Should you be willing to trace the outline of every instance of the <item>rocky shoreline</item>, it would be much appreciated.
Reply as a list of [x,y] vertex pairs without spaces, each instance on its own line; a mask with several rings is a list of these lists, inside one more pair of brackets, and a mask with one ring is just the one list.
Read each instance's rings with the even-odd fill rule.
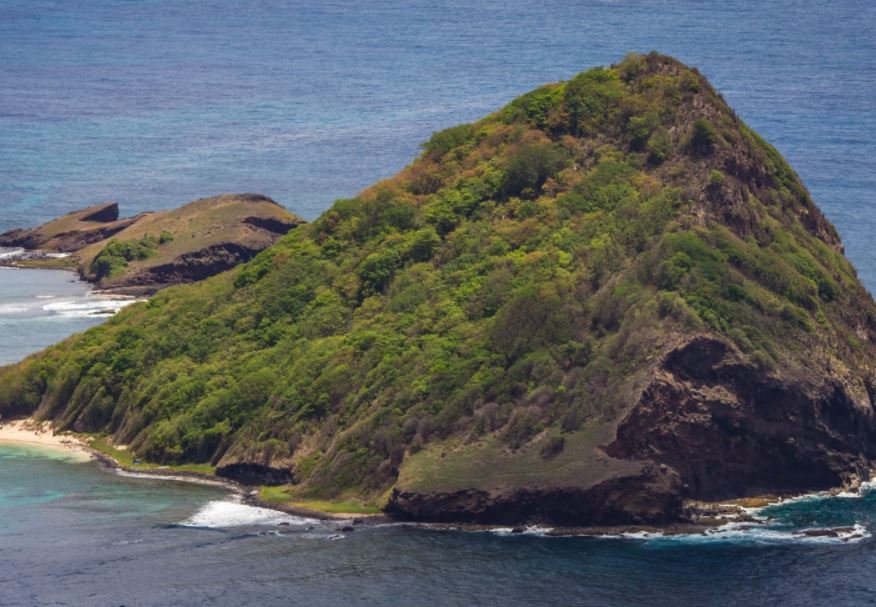
[[231,479],[212,474],[191,471],[175,470],[169,467],[158,466],[152,470],[144,470],[125,466],[108,454],[86,444],[84,447],[93,459],[106,468],[142,478],[155,478],[217,486],[222,487],[239,496],[244,504],[278,511],[297,516],[328,521],[354,521],[358,525],[364,522],[373,523],[385,523],[392,520],[383,515],[367,515],[348,513],[329,513],[265,500],[259,497],[258,488],[251,485],[246,485]]
[[[159,478],[221,486],[238,495],[244,504],[277,511],[296,516],[344,524],[341,531],[352,531],[354,526],[398,524],[443,531],[484,532],[502,531],[513,535],[536,534],[548,537],[624,537],[647,535],[672,536],[706,535],[729,523],[747,525],[753,528],[764,525],[764,520],[755,514],[764,508],[812,495],[825,496],[846,494],[862,490],[862,486],[846,486],[811,494],[768,495],[715,502],[689,501],[684,504],[684,520],[660,525],[545,526],[526,524],[516,524],[509,526],[471,522],[441,523],[399,519],[387,514],[330,513],[262,499],[256,487],[212,474],[156,468],[152,473],[125,467],[106,453],[87,447],[92,456],[106,467],[146,478]],[[826,528],[800,531],[801,535],[810,536],[838,537],[852,528]]]
[[[545,526],[520,523],[506,526],[473,522],[434,522],[398,519],[388,514],[333,513],[262,499],[257,486],[247,485],[218,475],[159,466],[149,471],[126,466],[110,455],[90,445],[85,437],[72,433],[55,434],[48,423],[27,418],[0,423],[0,442],[22,443],[62,449],[86,455],[103,467],[137,477],[185,482],[221,487],[239,497],[243,504],[277,511],[296,516],[340,524],[338,531],[349,532],[360,526],[395,524],[442,531],[483,532],[496,532],[512,535],[536,535],[548,537],[658,537],[707,535],[715,533],[728,524],[737,525],[736,529],[757,528],[764,525],[765,519],[757,515],[763,508],[811,496],[824,497],[853,494],[866,489],[867,483],[814,493],[778,495],[770,495],[717,502],[689,501],[684,504],[683,520],[666,524],[646,525]],[[801,537],[827,537],[840,538],[855,531],[851,527],[807,529],[799,531]]]

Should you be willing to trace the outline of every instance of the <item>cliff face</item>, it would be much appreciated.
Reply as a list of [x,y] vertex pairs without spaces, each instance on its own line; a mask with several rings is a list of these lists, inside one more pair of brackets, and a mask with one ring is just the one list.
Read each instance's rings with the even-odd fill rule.
[[24,248],[38,253],[25,255],[18,263],[40,265],[40,253],[68,253],[67,264],[77,270],[83,278],[95,283],[102,289],[151,292],[169,285],[194,282],[222,272],[248,260],[303,222],[269,198],[253,194],[240,194],[201,199],[174,210],[142,214],[121,220],[117,203],[105,203],[74,212],[35,228],[14,230],[0,235],[0,246]]
[[483,120],[435,133],[417,160],[395,177],[336,204],[314,223],[299,227],[245,265],[186,289],[168,289],[109,322],[0,372],[0,413],[33,413],[65,428],[106,432],[147,460],[211,462],[221,475],[284,486],[290,498],[353,499],[376,504],[402,519],[493,522],[535,521],[570,525],[673,522],[683,516],[684,498],[712,499],[833,487],[868,475],[876,455],[876,306],[842,253],[842,242],[781,156],[741,122],[701,75],[670,58],[651,53],[539,88]]

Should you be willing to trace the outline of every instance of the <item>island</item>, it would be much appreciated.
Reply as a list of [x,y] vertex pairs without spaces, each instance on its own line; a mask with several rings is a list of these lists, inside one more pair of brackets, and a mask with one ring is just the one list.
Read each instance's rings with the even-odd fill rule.
[[[476,122],[438,131],[400,174],[337,202],[314,222],[300,225],[248,262],[184,288],[165,289],[109,321],[0,371],[0,415],[51,421],[57,430],[85,433],[143,463],[184,466],[263,487],[260,495],[274,504],[379,511],[399,520],[501,524],[539,523],[556,526],[668,525],[689,519],[689,503],[854,486],[870,478],[876,460],[876,305],[844,255],[843,244],[796,174],[777,151],[741,121],[703,75],[664,54],[631,55],[614,66],[592,68],[563,82],[542,86]],[[136,284],[156,255],[123,268],[100,264],[101,254],[93,244],[79,249],[81,272],[102,284]],[[164,226],[142,220],[110,236],[118,242],[141,242],[147,234],[159,243],[155,249],[176,244],[188,231],[174,231],[170,244],[160,244]]]
[[304,221],[268,197],[255,194],[230,194],[196,200],[173,210],[143,213],[129,218],[120,218],[118,204],[111,202],[96,205],[66,215],[35,228],[11,230],[0,235],[0,246],[20,250],[2,258],[3,265],[75,269],[81,277],[105,291],[141,295],[153,293],[169,285],[194,282],[227,270],[250,259]]

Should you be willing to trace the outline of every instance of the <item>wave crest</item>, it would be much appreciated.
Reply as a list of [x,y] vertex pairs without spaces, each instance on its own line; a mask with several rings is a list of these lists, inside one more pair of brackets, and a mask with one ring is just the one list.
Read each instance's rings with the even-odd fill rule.
[[312,520],[265,508],[243,504],[239,501],[227,500],[214,500],[206,504],[192,516],[181,523],[181,526],[204,528],[228,528],[246,526],[263,526],[290,525],[300,526],[313,523]]

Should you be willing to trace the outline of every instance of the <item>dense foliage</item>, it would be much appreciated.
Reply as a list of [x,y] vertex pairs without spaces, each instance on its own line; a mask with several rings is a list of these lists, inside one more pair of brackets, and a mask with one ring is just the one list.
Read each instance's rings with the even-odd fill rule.
[[[338,201],[314,223],[299,228],[245,266],[199,284],[167,290],[98,327],[0,373],[0,412],[35,411],[75,429],[107,431],[143,457],[159,462],[238,460],[289,464],[303,493],[330,497],[345,492],[376,496],[391,486],[407,456],[441,441],[498,439],[510,450],[538,441],[545,459],[564,449],[564,436],[595,420],[616,419],[630,406],[633,392],[660,354],[682,334],[713,332],[724,335],[765,368],[804,354],[813,343],[829,339],[839,351],[853,353],[862,343],[851,322],[876,323],[856,301],[870,301],[841,253],[838,238],[779,154],[743,125],[700,75],[669,58],[653,55],[630,57],[616,67],[591,69],[566,82],[539,88],[479,122],[435,133],[413,165],[351,199]],[[119,242],[106,255],[129,259]]]
[[157,238],[147,234],[142,239],[134,241],[127,241],[114,239],[110,240],[101,252],[94,258],[89,267],[90,272],[98,280],[114,277],[128,267],[129,262],[148,259],[156,254],[158,247],[172,241],[174,236],[168,232],[162,232]]

